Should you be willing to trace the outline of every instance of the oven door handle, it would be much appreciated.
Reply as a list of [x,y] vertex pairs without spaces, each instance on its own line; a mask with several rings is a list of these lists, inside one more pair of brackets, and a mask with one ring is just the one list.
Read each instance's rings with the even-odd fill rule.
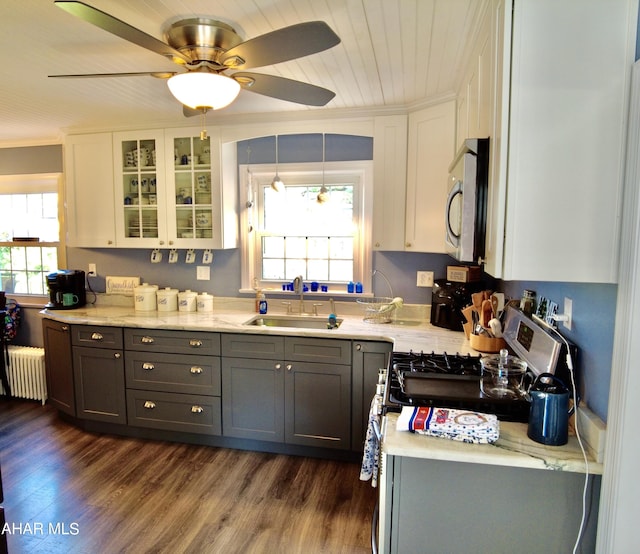
[[372,517],[371,532],[371,544],[372,554],[378,554],[378,536],[379,514],[379,500],[377,500],[375,505],[374,510]]
[[373,430],[376,437],[377,442],[380,443],[382,436],[379,418],[374,418],[372,421]]

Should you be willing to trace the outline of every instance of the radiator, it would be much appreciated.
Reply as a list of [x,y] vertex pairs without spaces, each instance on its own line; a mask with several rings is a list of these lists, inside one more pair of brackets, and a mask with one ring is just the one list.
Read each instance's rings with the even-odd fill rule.
[[[12,396],[22,398],[40,400],[44,406],[47,399],[47,392],[44,357],[44,349],[39,347],[19,346],[8,345],[9,363],[7,369],[7,374]],[[5,396],[6,392],[0,381],[0,393]],[[0,354],[4,356],[4,352]]]

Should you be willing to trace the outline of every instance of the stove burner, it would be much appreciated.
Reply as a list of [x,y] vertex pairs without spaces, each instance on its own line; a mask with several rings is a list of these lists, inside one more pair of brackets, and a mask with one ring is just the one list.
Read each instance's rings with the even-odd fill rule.
[[392,358],[392,366],[396,372],[403,371],[457,375],[470,375],[479,376],[481,372],[480,356],[473,356],[469,354],[463,355],[459,354],[451,355],[445,352],[442,354],[419,352],[421,353],[415,353],[411,351],[408,353],[393,353]]

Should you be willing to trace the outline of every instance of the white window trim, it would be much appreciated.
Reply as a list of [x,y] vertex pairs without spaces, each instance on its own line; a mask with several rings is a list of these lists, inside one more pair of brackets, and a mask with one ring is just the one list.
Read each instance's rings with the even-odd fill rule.
[[[359,228],[355,238],[359,254],[355,263],[354,273],[363,284],[365,293],[371,292],[372,255],[373,161],[347,161],[345,162],[324,162],[320,162],[289,164],[278,164],[278,173],[285,183],[304,183],[310,180],[317,180],[317,176],[324,171],[326,183],[330,185],[333,180],[358,179],[361,188],[358,205],[353,207],[358,211]],[[276,172],[276,164],[239,164],[239,177],[241,256],[241,293],[254,293],[255,268],[253,263],[255,243],[251,234],[250,226],[257,224],[257,214],[255,217],[256,221],[252,224],[251,217],[253,208],[248,205],[255,196],[257,182],[271,181]],[[253,185],[253,191],[249,193],[248,178],[248,169],[250,169]],[[347,291],[330,289],[330,293],[337,295]]]

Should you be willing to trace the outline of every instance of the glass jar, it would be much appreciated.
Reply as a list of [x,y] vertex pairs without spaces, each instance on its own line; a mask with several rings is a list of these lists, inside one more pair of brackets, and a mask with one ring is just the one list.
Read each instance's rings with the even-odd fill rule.
[[536,292],[532,290],[528,290],[524,289],[522,297],[520,303],[520,308],[524,314],[530,317],[536,310]]

